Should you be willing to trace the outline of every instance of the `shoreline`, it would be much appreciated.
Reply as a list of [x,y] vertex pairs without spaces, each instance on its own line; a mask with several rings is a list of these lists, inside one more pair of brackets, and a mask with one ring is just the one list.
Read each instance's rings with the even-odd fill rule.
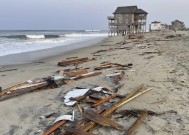
[[0,67],[3,67],[13,65],[25,64],[50,58],[51,57],[55,57],[63,54],[69,52],[73,51],[77,49],[83,48],[91,46],[96,45],[101,42],[108,37],[100,37],[102,38],[97,37],[99,38],[90,39],[90,40],[77,43],[75,43],[63,46],[58,46],[56,47],[39,50],[27,52],[17,53],[18,54],[13,54],[2,56],[0,58]]
[[[56,71],[66,69],[72,69],[76,66],[58,67],[56,63],[67,58],[76,56],[80,58],[84,57],[95,58],[96,60],[79,64],[79,68],[88,68],[89,71],[93,71],[94,67],[98,66],[105,62],[124,64],[132,63],[133,65],[131,69],[122,70],[125,72],[124,79],[120,82],[125,85],[118,90],[118,94],[124,95],[131,92],[133,89],[141,84],[145,84],[146,87],[152,87],[153,90],[121,107],[116,111],[139,109],[153,111],[160,115],[147,117],[144,123],[137,130],[136,135],[142,134],[153,135],[166,135],[170,133],[174,135],[181,134],[187,134],[189,129],[186,123],[189,123],[188,116],[188,110],[189,104],[188,91],[189,65],[188,61],[189,53],[189,32],[158,32],[156,33],[148,33],[144,34],[144,39],[126,39],[120,36],[106,38],[101,42],[95,45],[77,49],[57,56],[46,58],[37,62],[26,64],[7,66],[1,70],[15,68],[19,70],[7,72],[0,72],[0,84],[3,89],[25,81],[30,79],[46,77],[55,74]],[[38,131],[42,131],[39,134],[52,124],[57,117],[53,116],[50,118],[40,119],[39,117],[46,114],[55,113],[63,115],[75,109],[77,116],[78,110],[77,106],[73,107],[64,106],[63,99],[66,93],[76,87],[90,88],[99,83],[113,87],[114,85],[106,75],[120,72],[123,71],[115,68],[101,69],[102,74],[100,75],[76,81],[72,83],[59,88],[25,94],[14,98],[2,101],[0,103],[0,116],[3,122],[0,123],[0,131],[3,135],[14,134],[34,134]],[[124,131],[120,131],[110,128],[97,128],[92,133],[102,135],[108,134],[113,135],[123,135]],[[134,118],[128,119],[127,117],[123,118],[118,118],[113,115],[111,119],[124,126],[126,131],[133,123],[136,119]],[[173,35],[171,38],[167,39],[165,37]],[[94,53],[101,50],[105,50],[95,54]],[[181,34],[181,36],[176,35]]]

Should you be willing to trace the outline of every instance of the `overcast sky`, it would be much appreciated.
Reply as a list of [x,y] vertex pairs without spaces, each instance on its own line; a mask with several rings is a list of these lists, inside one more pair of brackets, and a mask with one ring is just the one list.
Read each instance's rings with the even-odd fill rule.
[[178,19],[185,22],[186,26],[189,27],[189,19],[188,15],[189,7],[188,9],[189,4],[189,0],[129,0],[0,0],[0,30],[50,30],[68,30],[91,29],[108,29],[107,16],[112,15],[112,14],[118,6],[127,6],[136,5],[141,8],[148,12],[148,24],[152,21],[160,21],[164,23],[170,24],[172,20]]

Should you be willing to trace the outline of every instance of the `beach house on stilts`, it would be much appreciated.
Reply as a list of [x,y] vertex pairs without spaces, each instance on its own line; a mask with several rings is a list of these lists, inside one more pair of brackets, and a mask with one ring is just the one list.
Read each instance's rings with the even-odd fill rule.
[[146,25],[147,15],[148,13],[142,9],[138,9],[137,6],[126,6],[124,7],[117,7],[117,8],[113,14],[115,15],[113,16],[108,16],[109,28],[109,36],[122,35],[138,33],[141,33],[146,32]]

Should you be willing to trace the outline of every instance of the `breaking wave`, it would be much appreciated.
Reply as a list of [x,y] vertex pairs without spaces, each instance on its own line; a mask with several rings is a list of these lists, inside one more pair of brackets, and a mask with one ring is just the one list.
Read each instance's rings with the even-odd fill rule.
[[63,35],[12,35],[8,36],[2,36],[6,38],[19,39],[44,39],[55,38],[59,38],[65,36]]

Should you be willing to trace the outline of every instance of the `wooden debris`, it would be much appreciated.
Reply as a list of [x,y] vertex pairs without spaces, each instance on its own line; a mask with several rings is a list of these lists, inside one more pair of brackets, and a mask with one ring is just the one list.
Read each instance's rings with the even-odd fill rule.
[[85,102],[88,103],[96,104],[99,100],[94,98],[91,98],[91,94],[89,97],[85,99]]
[[122,126],[111,120],[101,115],[96,113],[91,110],[88,110],[84,112],[83,115],[85,118],[90,119],[90,120],[95,122],[103,126],[110,126],[115,128],[119,130],[124,130],[123,126]]
[[160,55],[162,53],[159,51],[148,51],[144,52],[140,53],[142,54],[138,54],[141,55],[152,54],[156,54]]
[[99,75],[103,73],[101,72],[89,72],[89,73],[78,75],[80,76],[76,76],[69,79],[76,80],[77,80],[86,78]]
[[79,57],[69,57],[65,59],[71,60],[69,59],[77,59]]
[[[69,133],[76,135],[95,135],[95,134],[88,132],[83,131],[83,130],[69,127],[66,127],[65,130],[68,134]],[[61,134],[59,135],[63,135],[65,134]]]
[[43,133],[43,135],[50,135],[64,125],[69,121],[63,120],[63,121],[59,121],[52,125],[48,130]]
[[20,87],[20,88],[16,90],[16,89],[12,91],[8,91],[7,93],[0,94],[0,101],[12,98],[16,96],[20,95],[34,91],[38,90],[36,89],[41,89],[49,85],[48,84],[47,82],[41,82],[41,83],[30,85],[22,87]]
[[[118,63],[106,63],[106,64],[103,64],[100,66],[94,68],[94,70],[102,70],[102,69],[113,68],[113,67],[117,67],[119,70],[125,69],[124,68],[127,69],[126,67],[132,67],[133,65],[132,63],[126,64],[124,66],[123,64],[118,64]],[[122,69],[119,69],[119,68],[122,68]],[[120,67],[118,68],[118,67]]]
[[98,67],[95,67],[94,70],[100,70],[108,68],[110,68],[114,65],[110,63],[106,63],[108,64],[104,64]]
[[28,80],[27,82],[21,83],[11,87],[4,90],[0,93],[0,101],[15,97],[16,96],[31,92],[38,91],[46,90],[48,89],[57,88],[65,84],[65,82],[62,76],[60,79],[60,76],[52,76],[54,77],[49,77],[44,79],[40,79]]
[[80,75],[88,73],[87,72],[87,70],[78,70],[80,71],[70,72],[64,73],[70,77],[74,77]]
[[147,116],[147,112],[143,112],[141,116],[130,128],[125,135],[133,135],[138,127],[139,127],[144,120]]
[[108,51],[109,50],[99,50],[93,53],[91,54],[95,54]]
[[118,94],[113,94],[107,97],[92,105],[92,107],[96,107],[101,105],[109,101],[109,100],[114,98],[117,97]]
[[58,62],[58,66],[62,66],[75,65],[79,64],[90,61],[95,60],[94,58],[92,59],[90,59],[87,57],[83,58],[81,58],[70,60],[63,60],[62,62]]
[[[113,112],[123,105],[134,99],[143,94],[151,90],[151,88],[141,91],[142,88],[143,90],[143,85],[141,85],[138,87],[125,98],[123,99],[119,102],[115,104],[104,112],[101,114],[106,117],[110,116]],[[86,131],[90,130],[90,129],[95,127],[96,126],[95,122],[90,122],[89,124],[88,122],[85,126],[84,130]]]
[[125,72],[123,71],[120,73],[118,73],[106,75],[106,76],[111,78],[114,84],[118,85],[123,78],[124,78]]
[[77,102],[77,106],[81,114],[83,113],[83,109]]

